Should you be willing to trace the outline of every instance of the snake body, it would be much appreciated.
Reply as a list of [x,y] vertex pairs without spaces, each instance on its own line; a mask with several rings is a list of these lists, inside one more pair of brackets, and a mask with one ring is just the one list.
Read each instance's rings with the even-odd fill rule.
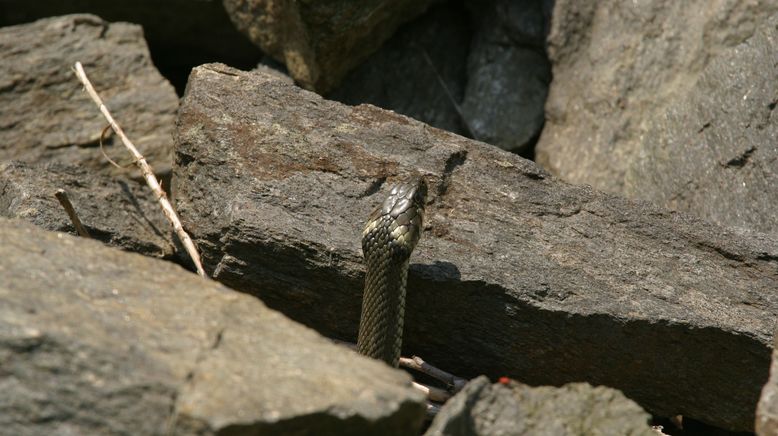
[[357,345],[357,351],[361,354],[384,361],[397,368],[399,362],[404,320],[406,288],[409,259],[422,233],[424,206],[427,190],[426,182],[420,177],[413,177],[408,181],[394,186],[385,201],[370,216],[362,233],[362,245],[366,268],[366,275]]

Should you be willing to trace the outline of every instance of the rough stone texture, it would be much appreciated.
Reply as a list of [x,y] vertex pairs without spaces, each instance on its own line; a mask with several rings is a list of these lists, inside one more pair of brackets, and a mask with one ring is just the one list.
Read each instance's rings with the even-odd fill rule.
[[665,417],[680,414],[731,429],[753,429],[755,403],[767,378],[778,302],[778,240],[773,236],[727,229],[681,214],[560,182],[520,157],[368,105],[347,107],[260,74],[251,74],[214,64],[195,68],[178,117],[174,177],[179,212],[202,251],[207,270],[229,286],[260,296],[267,304],[333,337],[355,340],[364,278],[359,236],[365,219],[395,181],[415,170],[428,175],[430,186],[427,229],[411,261],[403,354],[419,354],[432,363],[463,376],[509,376],[532,385],[558,385],[578,380],[617,388],[649,410]]
[[778,10],[778,2],[771,0],[698,0],[681,2],[670,0],[647,0],[636,2],[583,0],[556,0],[547,50],[552,63],[553,78],[546,107],[546,123],[536,150],[536,161],[552,172],[573,183],[586,184],[608,191],[623,192],[625,174],[632,161],[641,153],[641,138],[647,134],[647,120],[661,114],[676,97],[692,87],[711,58],[726,48],[739,44],[752,35],[760,22]]
[[[548,6],[541,0],[526,0],[519,2],[497,0],[490,2],[472,2],[468,4],[470,13],[460,3],[452,2],[431,8],[423,17],[403,27],[374,54],[347,76],[343,83],[327,97],[348,104],[368,103],[406,115],[433,126],[484,141],[512,151],[525,152],[537,137],[544,122],[544,108],[550,77],[550,66],[544,51]],[[455,106],[461,104],[461,115]]]
[[622,436],[657,436],[648,424],[650,415],[618,391],[607,387],[593,387],[586,383],[573,383],[560,387],[532,387],[514,382],[504,384],[491,384],[486,376],[481,376],[469,382],[462,391],[446,403],[424,436],[456,436],[499,435],[555,436],[601,435]]
[[377,0],[361,1],[339,0],[323,2],[303,2],[280,0],[224,0],[225,7],[235,26],[264,51],[286,65],[292,77],[304,87],[326,93],[339,83],[346,73],[362,62],[393,34],[400,25],[423,13],[434,0]]
[[778,96],[778,14],[760,25],[760,30],[746,42],[722,53],[709,63],[695,86],[686,94],[679,95],[668,109],[649,121],[641,146],[642,151],[633,162],[626,179],[625,192],[631,196],[647,199],[672,209],[687,211],[720,224],[746,227],[765,232],[778,232],[778,189],[778,167],[774,164],[778,158],[778,120],[773,118]]
[[0,219],[0,350],[0,427],[3,433],[17,436],[66,434],[111,435],[207,435],[308,434],[315,435],[412,434],[419,429],[424,411],[421,395],[410,387],[409,376],[335,345],[256,300],[185,271],[171,263],[117,250],[91,240],[50,232],[19,222]]
[[240,68],[249,68],[257,63],[264,54],[235,28],[227,15],[221,0],[166,0],[162,2],[155,0],[116,1],[94,0],[1,0],[0,5],[0,27],[30,22],[41,18],[88,12],[110,22],[127,22],[142,25],[144,38],[148,43],[155,66],[169,80],[173,83],[179,93],[183,94],[185,82],[192,67],[205,63],[217,61]]
[[[73,73],[72,68],[76,61],[81,61],[91,81],[114,116],[128,135],[158,173],[169,173],[172,155],[172,132],[178,99],[173,88],[155,69],[150,59],[140,26],[123,23],[110,24],[93,15],[82,14],[40,20],[29,24],[0,28],[0,121],[0,160],[19,160],[38,163],[59,162],[87,167],[102,173],[137,173],[136,167],[120,170],[109,164],[98,149],[98,141],[106,122]],[[105,151],[115,160],[124,164],[132,159],[117,139],[110,142]]]
[[90,233],[91,237],[126,250],[161,258],[172,258],[176,251],[171,226],[148,188],[130,180],[95,174],[84,168],[53,164],[36,166],[18,162],[0,163],[0,216],[8,218],[19,218],[49,230],[67,232],[75,235],[75,230],[65,211],[53,194],[59,189],[65,189],[82,223]]
[[467,59],[472,32],[467,11],[459,4],[450,2],[432,8],[420,18],[399,28],[397,33],[363,63],[348,74],[342,84],[327,97],[351,105],[368,103],[406,115],[435,127],[461,134],[467,133],[455,104],[460,104],[464,97],[464,90],[467,79]]
[[778,434],[778,352],[774,347],[769,379],[763,388],[761,394],[758,404],[756,414],[756,424],[755,426],[756,434],[760,436],[773,436]]
[[544,48],[547,29],[547,12],[543,0],[493,0],[488,2],[472,1],[470,6],[476,24],[468,61],[468,79],[462,111],[474,138],[496,145],[503,149],[521,152],[534,142],[544,123],[544,107],[551,78],[550,66]]

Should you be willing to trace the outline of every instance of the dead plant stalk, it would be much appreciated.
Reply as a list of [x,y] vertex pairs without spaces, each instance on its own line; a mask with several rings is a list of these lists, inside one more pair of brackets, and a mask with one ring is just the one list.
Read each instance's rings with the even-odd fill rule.
[[206,277],[198,252],[192,240],[183,227],[176,213],[157,179],[151,167],[116,122],[89,80],[80,62],[75,63],[75,73],[98,108],[122,142],[132,155],[144,178],[157,199],[164,214],[171,223],[175,231],[192,260],[200,276]]

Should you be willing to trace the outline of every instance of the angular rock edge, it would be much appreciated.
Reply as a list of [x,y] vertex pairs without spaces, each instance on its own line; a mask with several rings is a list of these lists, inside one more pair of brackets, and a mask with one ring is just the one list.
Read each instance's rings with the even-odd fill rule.
[[595,387],[585,383],[572,383],[559,387],[530,387],[514,381],[492,384],[484,375],[472,380],[455,396],[445,404],[426,432],[424,436],[457,436],[511,434],[556,436],[590,434],[604,435],[657,436],[648,424],[651,416],[617,390],[601,386]]
[[360,309],[363,269],[358,237],[364,220],[394,181],[415,170],[426,174],[430,181],[427,230],[411,261],[404,353],[423,355],[428,362],[463,376],[507,376],[534,385],[583,381],[617,388],[649,410],[664,417],[680,414],[735,431],[753,429],[755,403],[768,374],[774,321],[778,313],[777,240],[769,235],[739,232],[656,207],[560,182],[525,159],[370,106],[346,107],[267,76],[213,64],[194,68],[178,117],[174,177],[180,214],[202,251],[207,270],[231,287],[258,295],[269,305],[329,336],[354,341]]
[[424,412],[423,396],[409,385],[409,376],[336,345],[251,298],[188,272],[173,264],[103,246],[98,242],[45,231],[20,221],[0,219],[0,356],[0,381],[4,394],[0,402],[0,429],[13,435],[64,434],[266,434],[412,434],[418,432]]

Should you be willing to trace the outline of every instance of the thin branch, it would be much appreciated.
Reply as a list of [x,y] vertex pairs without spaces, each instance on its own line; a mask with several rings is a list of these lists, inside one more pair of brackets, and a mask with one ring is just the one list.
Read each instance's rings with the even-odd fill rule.
[[439,380],[449,386],[451,392],[456,393],[462,389],[468,380],[453,375],[429,364],[424,361],[421,357],[414,356],[410,358],[400,357],[400,364],[401,366],[416,370]]
[[102,154],[105,159],[115,167],[121,169],[125,169],[136,162],[131,162],[125,165],[120,165],[111,159],[106,153],[104,149],[103,139],[106,133],[111,129],[111,125],[107,125],[102,131],[99,139],[99,147]]
[[[425,393],[428,400],[441,403],[445,402],[464,387],[468,380],[453,375],[445,371],[426,363],[423,359],[417,356],[409,358],[405,357],[400,357],[399,366],[415,370],[425,374],[443,382],[449,388],[445,389],[425,385],[412,381],[413,387]],[[352,350],[356,351],[356,344],[349,342],[336,339],[331,339],[334,343],[348,347]],[[428,403],[428,412],[431,410]]]
[[441,406],[437,404],[427,403],[426,408],[426,418],[429,420],[433,420],[441,410]]
[[443,389],[438,388],[421,384],[416,382],[412,382],[413,387],[422,392],[426,395],[428,399],[435,402],[444,403],[453,396],[447,391]]
[[444,91],[450,102],[458,115],[463,126],[466,134],[477,141],[478,139],[461,109],[460,105],[459,105],[449,89],[440,73],[438,71],[429,55],[424,47],[417,45],[425,60],[435,74],[439,84]]
[[82,224],[71,202],[70,201],[66,192],[64,189],[58,189],[54,195],[66,212],[77,232],[81,237],[91,238],[91,236],[87,230]]
[[75,73],[84,86],[86,90],[114,131],[134,158],[143,176],[160,204],[163,212],[170,222],[192,260],[200,276],[206,277],[198,252],[193,242],[184,229],[176,213],[156,178],[151,167],[129,139],[114,119],[87,77],[80,62],[75,63]]

